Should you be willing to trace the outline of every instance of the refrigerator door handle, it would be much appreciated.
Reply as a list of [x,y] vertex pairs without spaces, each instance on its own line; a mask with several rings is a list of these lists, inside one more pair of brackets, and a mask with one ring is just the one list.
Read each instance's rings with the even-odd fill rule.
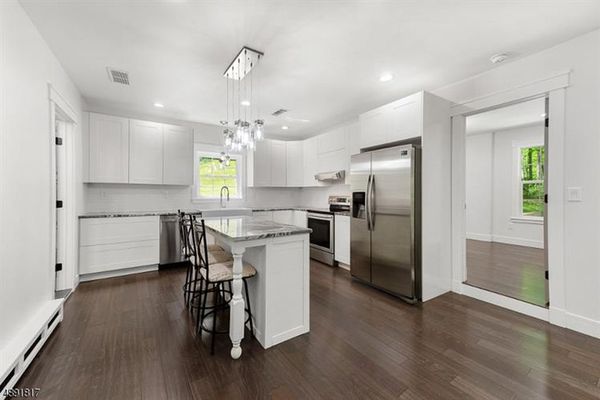
[[369,175],[367,185],[365,203],[366,214],[367,224],[367,228],[370,232],[371,230],[370,209],[370,195],[371,179],[372,175],[370,173]]
[[370,185],[369,200],[369,209],[371,229],[369,230],[374,230],[375,222],[374,212],[375,208],[375,176],[371,175]]

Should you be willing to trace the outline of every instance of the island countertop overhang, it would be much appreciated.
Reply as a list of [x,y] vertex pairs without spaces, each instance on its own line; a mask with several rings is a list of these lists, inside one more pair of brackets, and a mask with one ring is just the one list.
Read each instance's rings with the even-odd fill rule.
[[218,217],[204,218],[205,226],[208,230],[232,241],[245,241],[279,237],[303,234],[308,234],[313,231],[309,228],[305,228],[297,226],[283,224],[248,216],[233,216],[229,217]]

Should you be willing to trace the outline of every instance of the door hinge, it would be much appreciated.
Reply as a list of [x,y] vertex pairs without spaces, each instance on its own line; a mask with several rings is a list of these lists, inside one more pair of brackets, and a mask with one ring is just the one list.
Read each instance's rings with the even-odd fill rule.
[[548,280],[549,280],[549,272],[547,269],[545,272],[545,279]]
[[546,128],[549,127],[549,118],[545,118],[545,126]]
[[58,263],[56,264],[55,265],[55,270],[56,272],[61,271],[62,271],[62,267],[63,267],[62,263]]
[[548,204],[548,194],[544,194],[544,203],[547,204]]
[[62,145],[63,145],[63,139],[59,137],[55,137],[55,144],[59,146]]
[[57,200],[56,203],[56,208],[62,208],[63,206],[63,201],[59,200]]

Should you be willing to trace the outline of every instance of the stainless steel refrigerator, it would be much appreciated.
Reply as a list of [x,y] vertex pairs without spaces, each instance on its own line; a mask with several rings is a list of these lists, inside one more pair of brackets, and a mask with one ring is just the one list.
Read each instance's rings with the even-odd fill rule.
[[351,171],[352,207],[351,230],[351,274],[355,278],[411,302],[415,302],[421,299],[421,255],[420,158],[420,147],[411,145],[404,145],[366,152],[352,156]]

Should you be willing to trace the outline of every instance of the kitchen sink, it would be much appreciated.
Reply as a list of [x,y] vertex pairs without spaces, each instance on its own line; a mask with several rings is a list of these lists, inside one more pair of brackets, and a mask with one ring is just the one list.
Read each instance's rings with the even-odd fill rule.
[[202,215],[204,218],[217,217],[242,216],[252,216],[252,209],[248,208],[220,208],[218,209],[212,209],[202,210]]

